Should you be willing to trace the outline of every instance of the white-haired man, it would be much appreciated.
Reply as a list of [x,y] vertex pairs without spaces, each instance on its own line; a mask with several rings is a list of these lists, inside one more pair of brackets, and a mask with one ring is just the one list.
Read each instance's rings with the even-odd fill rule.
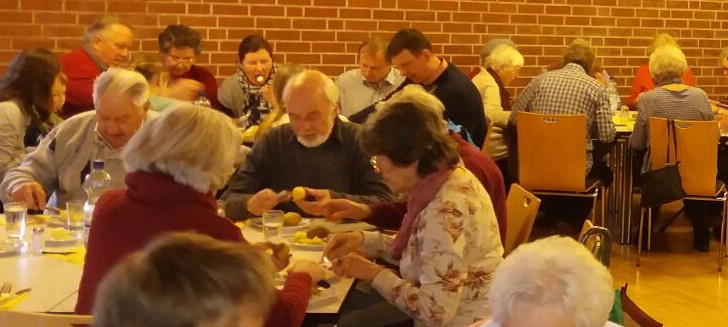
[[61,56],[62,68],[68,79],[66,94],[66,100],[60,113],[62,117],[66,119],[81,112],[92,110],[94,106],[92,95],[94,80],[102,72],[111,67],[122,66],[128,62],[133,35],[131,26],[112,16],[103,16],[88,27],[83,39],[83,46]]
[[484,324],[475,324],[470,327],[523,327],[530,326],[553,327],[559,326],[584,327],[619,326],[606,320],[613,306],[614,292],[612,286],[612,278],[607,268],[597,261],[583,245],[567,237],[553,236],[522,245],[509,255],[497,269],[489,293],[489,304],[492,314],[492,320]]
[[[292,77],[284,90],[283,97],[291,123],[271,130],[255,143],[244,164],[233,179],[224,195],[226,215],[236,219],[243,219],[251,215],[260,215],[267,210],[278,207],[287,211],[303,211],[311,215],[323,215],[323,206],[330,198],[344,198],[367,204],[391,200],[391,192],[374,171],[369,162],[370,158],[360,148],[357,133],[357,125],[339,120],[337,116],[338,90],[333,81],[322,73],[314,70],[307,70]],[[316,201],[296,201],[297,208],[277,193],[297,186],[307,187],[307,195]]]
[[21,165],[10,170],[6,173],[0,189],[3,202],[17,201],[26,203],[29,209],[45,209],[47,196],[56,193],[56,205],[62,205],[71,200],[85,199],[86,195],[82,187],[83,180],[90,169],[90,162],[94,160],[105,160],[105,170],[112,176],[112,186],[122,186],[126,171],[120,158],[120,151],[148,117],[154,114],[148,110],[149,87],[145,78],[140,73],[118,68],[111,68],[103,73],[95,80],[93,93],[94,105],[97,110],[77,115],[65,121],[52,130],[35,150],[25,158]]

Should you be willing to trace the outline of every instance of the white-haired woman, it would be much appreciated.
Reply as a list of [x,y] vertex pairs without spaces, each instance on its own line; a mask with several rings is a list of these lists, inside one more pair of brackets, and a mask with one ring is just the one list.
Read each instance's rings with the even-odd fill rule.
[[[638,114],[630,142],[632,147],[637,150],[648,148],[649,122],[651,117],[657,117],[670,119],[693,120],[702,121],[715,119],[709,98],[703,90],[684,84],[682,78],[687,68],[687,61],[681,50],[674,46],[666,46],[655,49],[650,58],[649,67],[652,78],[656,81],[658,87],[643,94],[637,105]],[[694,247],[701,252],[707,252],[709,244],[709,228],[713,225],[712,216],[709,204],[685,200],[685,210],[692,223],[695,236],[694,241]],[[645,156],[642,171],[645,172],[650,168],[648,151]]]
[[490,120],[493,127],[489,139],[485,141],[487,152],[500,168],[507,188],[512,182],[508,168],[508,150],[503,131],[507,124],[510,116],[511,96],[506,87],[518,76],[519,70],[524,66],[524,58],[513,46],[506,44],[498,45],[487,57],[482,57],[483,66],[479,74],[473,77],[472,81],[481,94],[486,115]]
[[506,326],[513,327],[539,326],[544,327],[559,327],[563,326],[582,327],[618,326],[607,320],[613,304],[614,292],[612,286],[612,278],[607,268],[597,261],[584,246],[568,237],[553,236],[522,245],[509,255],[497,269],[489,294],[489,305],[493,315],[491,321],[473,326],[494,327]]
[[[635,107],[640,99],[642,94],[655,88],[659,83],[653,79],[649,66],[646,64],[639,67],[634,79],[630,97],[627,103],[630,107]],[[648,54],[651,54],[658,48],[666,46],[670,46],[680,48],[677,42],[670,34],[664,33],[660,33],[654,37],[648,50]],[[691,86],[695,86],[694,76],[691,70],[687,67],[681,76],[684,83]]]
[[[108,190],[98,201],[95,208],[92,228],[89,234],[88,249],[79,291],[76,313],[90,314],[98,285],[111,268],[129,254],[142,248],[161,234],[174,231],[192,231],[225,241],[245,242],[240,231],[231,221],[217,215],[214,193],[223,187],[234,171],[240,136],[231,119],[220,112],[187,104],[180,104],[145,124],[125,146],[122,156],[128,172],[126,179],[127,189]],[[289,276],[281,297],[271,315],[276,317],[271,326],[289,326],[300,325],[304,315],[312,283],[323,278],[323,270],[315,263],[307,261],[293,268],[294,274]],[[285,250],[279,256],[279,268],[287,265],[288,254]]]

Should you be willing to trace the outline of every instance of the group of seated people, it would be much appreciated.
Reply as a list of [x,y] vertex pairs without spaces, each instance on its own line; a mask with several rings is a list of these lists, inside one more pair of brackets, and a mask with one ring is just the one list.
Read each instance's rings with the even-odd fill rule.
[[[507,88],[525,62],[512,41],[497,39],[486,43],[481,54],[483,66],[472,81],[452,63],[435,54],[427,37],[416,29],[401,29],[389,41],[374,36],[359,47],[360,67],[333,79],[320,72],[291,64],[273,65],[271,45],[261,36],[251,35],[240,42],[237,72],[224,80],[219,89],[212,73],[193,63],[202,50],[200,34],[185,25],[169,25],[159,36],[160,58],[142,54],[130,61],[132,27],[112,17],[105,17],[88,27],[83,47],[60,57],[44,49],[26,49],[17,56],[0,83],[0,198],[4,202],[21,201],[34,211],[87,198],[82,184],[93,160],[103,160],[113,183],[96,204],[76,312],[94,315],[100,326],[164,325],[168,321],[207,323],[242,321],[251,326],[298,326],[303,321],[312,286],[325,276],[320,264],[308,261],[289,262],[288,250],[273,243],[248,244],[231,220],[243,220],[275,208],[333,220],[362,219],[380,228],[397,230],[395,237],[378,232],[343,233],[332,236],[323,253],[332,260],[334,273],[361,280],[342,308],[339,326],[378,326],[414,319],[415,325],[466,326],[492,316],[485,326],[529,326],[534,320],[549,325],[602,326],[611,307],[611,280],[605,268],[589,260],[569,241],[552,239],[517,250],[504,261],[506,188],[517,179],[510,163],[508,129],[516,124],[515,111],[549,114],[581,114],[587,116],[587,173],[601,172],[602,158],[592,158],[592,140],[610,144],[616,135],[602,70],[595,70],[595,53],[588,43],[578,39],[564,51],[562,67],[535,77],[513,101]],[[709,121],[726,115],[712,107],[706,94],[682,78],[688,71],[685,56],[671,37],[658,35],[647,69],[654,84],[644,83],[633,101],[639,113],[630,142],[635,149],[645,148],[649,116]],[[705,235],[712,224],[703,207],[687,212],[695,227],[697,249],[708,250]],[[189,230],[235,244],[217,243],[202,236],[174,236],[156,241],[163,233]],[[284,289],[274,292],[270,274],[289,267]],[[307,197],[291,201],[284,193],[304,185]],[[247,131],[255,125],[251,149],[241,148]],[[560,266],[558,258],[569,255],[582,256],[571,265]],[[216,194],[223,200],[226,217],[217,216]],[[583,294],[571,292],[571,283],[590,286]],[[537,284],[527,291],[509,288],[514,283]],[[190,103],[205,96],[213,110]],[[589,283],[563,276],[577,270]],[[530,263],[540,254],[548,268]],[[593,297],[594,304],[578,306],[583,297]],[[543,286],[556,280],[564,289]],[[375,257],[399,268],[391,271]],[[720,61],[728,70],[728,52]],[[197,305],[193,311],[183,311],[190,302]]]

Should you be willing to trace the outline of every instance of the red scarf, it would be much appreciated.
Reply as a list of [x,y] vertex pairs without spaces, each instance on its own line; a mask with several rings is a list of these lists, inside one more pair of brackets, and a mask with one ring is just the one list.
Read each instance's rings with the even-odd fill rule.
[[411,235],[413,226],[416,221],[419,214],[434,198],[453,171],[454,167],[450,167],[443,162],[438,164],[438,170],[419,180],[416,184],[407,202],[407,211],[402,222],[401,226],[389,248],[390,254],[393,258],[397,260],[401,259],[402,253],[408,242]]

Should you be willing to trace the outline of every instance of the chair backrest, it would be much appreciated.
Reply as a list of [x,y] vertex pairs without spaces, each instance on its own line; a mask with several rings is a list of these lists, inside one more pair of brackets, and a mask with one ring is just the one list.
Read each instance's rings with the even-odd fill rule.
[[541,200],[516,183],[515,183],[511,185],[507,198],[506,203],[507,222],[506,239],[504,246],[504,257],[512,251],[519,245],[529,241],[530,236],[533,224],[537,215]]
[[86,315],[49,314],[41,313],[6,311],[0,311],[0,326],[13,326],[36,327],[60,327],[83,326],[89,326],[92,322],[92,316]]
[[551,190],[580,192],[585,191],[586,169],[586,115],[547,115],[523,112],[516,112],[517,128],[519,168],[519,183],[529,190]]
[[[715,186],[717,171],[718,144],[720,136],[719,124],[715,121],[693,121],[675,120],[675,134],[677,142],[677,159],[680,163],[679,167],[683,188],[688,195],[699,196],[714,196],[716,192]],[[675,151],[672,140],[672,131],[668,136],[667,129],[668,119],[651,117],[650,122],[650,168],[654,170],[665,166],[667,154],[667,143],[669,146],[671,163],[676,162]]]
[[610,262],[612,238],[610,231],[604,227],[598,226],[593,226],[586,230],[580,237],[579,241],[584,244],[594,257],[607,267],[609,267]]

